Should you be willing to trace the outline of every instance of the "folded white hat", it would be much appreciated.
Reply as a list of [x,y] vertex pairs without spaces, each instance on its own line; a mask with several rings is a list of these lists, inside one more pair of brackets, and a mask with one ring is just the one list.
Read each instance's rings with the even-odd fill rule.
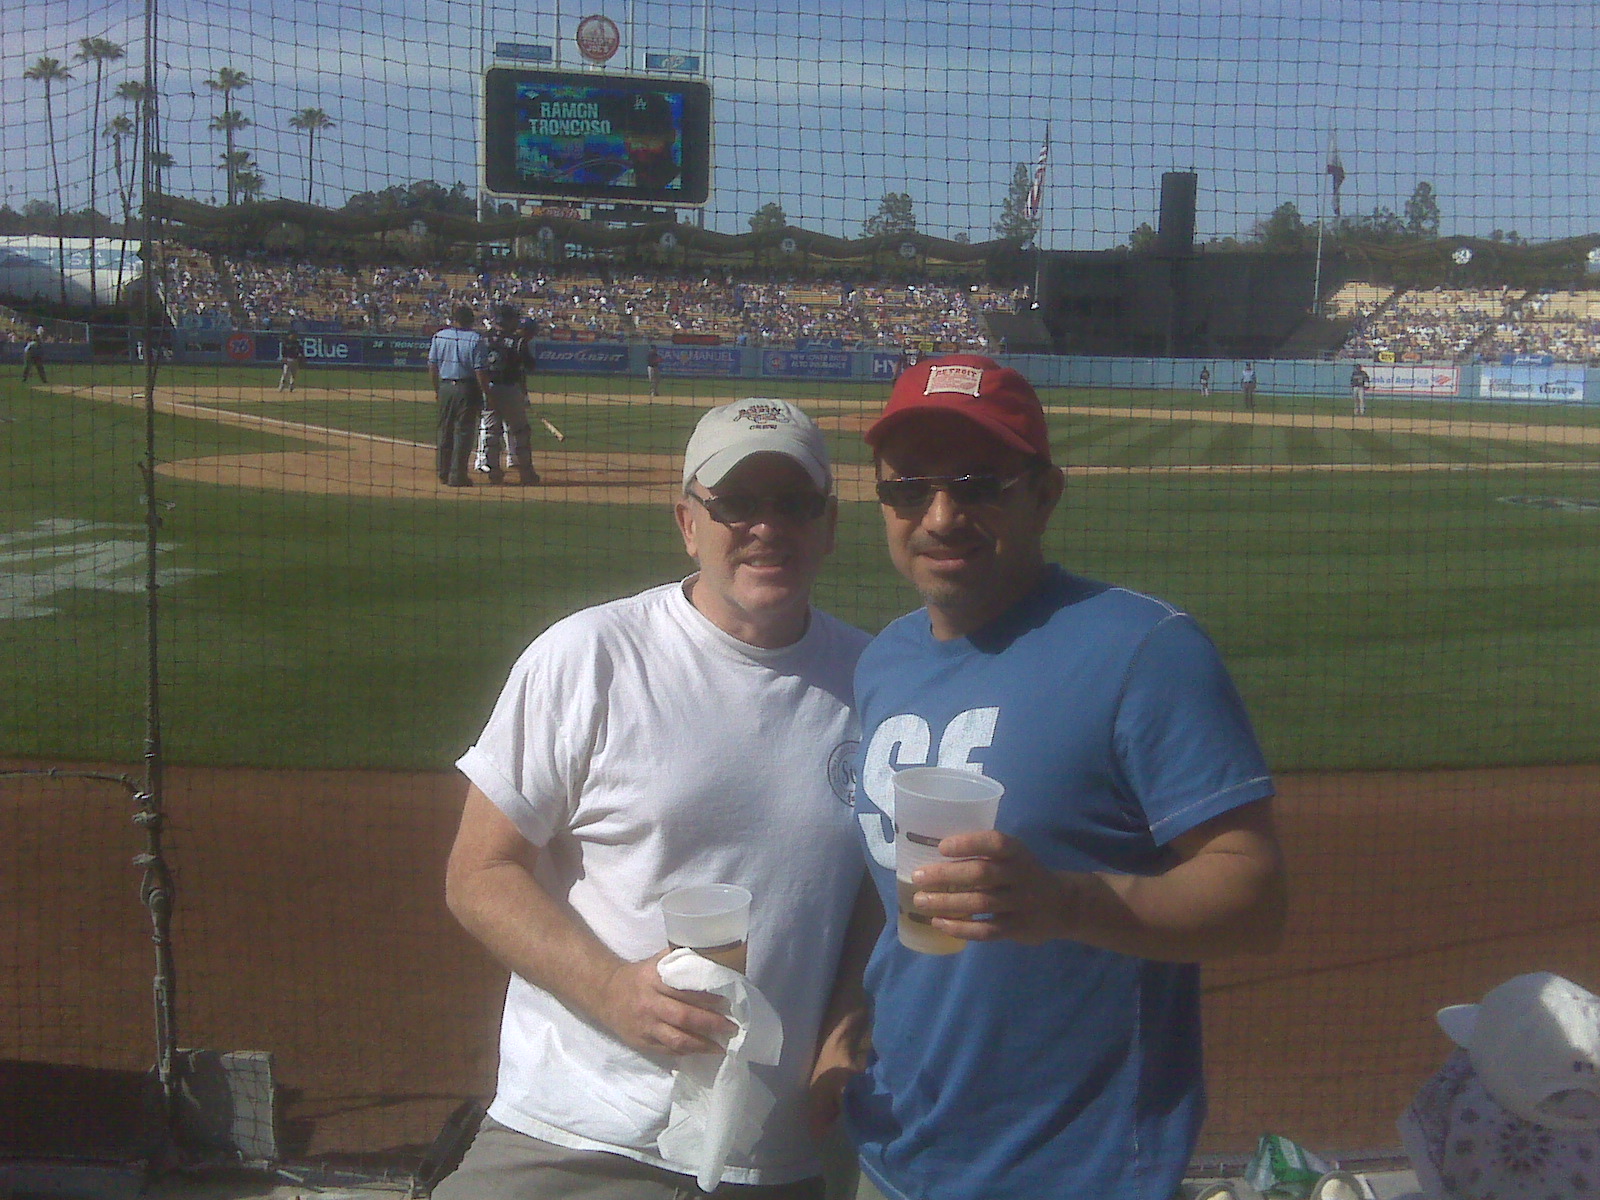
[[1557,1131],[1529,1121],[1507,1109],[1489,1092],[1466,1050],[1456,1050],[1439,1071],[1423,1085],[1398,1122],[1400,1136],[1423,1194],[1431,1200],[1592,1200],[1600,1191],[1600,1129]]
[[1438,1011],[1437,1020],[1448,1036],[1469,1054],[1474,1071],[1486,1090],[1504,1109],[1532,1123],[1556,1130],[1591,1130],[1600,1128],[1600,998],[1566,979],[1547,971],[1518,976],[1488,991],[1480,1004],[1451,1006]]
[[689,1055],[678,1059],[673,1072],[673,1087],[668,1124],[658,1138],[658,1148],[669,1162],[690,1165],[703,1192],[714,1191],[730,1158],[749,1154],[777,1100],[769,1088],[752,1074],[751,1065],[777,1065],[784,1036],[779,1016],[765,996],[744,976],[685,948],[672,951],[657,964],[660,978],[672,988],[712,993],[727,1000],[727,1018],[737,1027],[726,1043],[725,1053]]

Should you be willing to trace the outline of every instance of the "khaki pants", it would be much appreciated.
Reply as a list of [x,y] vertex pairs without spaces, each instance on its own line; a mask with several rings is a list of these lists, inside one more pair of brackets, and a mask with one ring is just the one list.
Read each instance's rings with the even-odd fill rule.
[[[564,1148],[514,1131],[487,1117],[457,1169],[433,1190],[433,1200],[701,1200],[709,1194],[700,1191],[693,1178],[614,1154]],[[823,1184],[820,1177],[781,1185],[721,1185],[711,1195],[720,1200],[823,1200]]]

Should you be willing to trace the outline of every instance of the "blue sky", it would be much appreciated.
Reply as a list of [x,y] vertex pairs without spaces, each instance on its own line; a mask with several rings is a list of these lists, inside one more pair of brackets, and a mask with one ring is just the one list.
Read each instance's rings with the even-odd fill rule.
[[[1498,227],[1542,239],[1594,232],[1600,159],[1600,53],[1593,3],[1556,0],[1504,3],[1379,0],[1269,4],[1130,0],[1080,5],[950,2],[903,5],[801,1],[779,15],[767,4],[712,2],[706,31],[700,4],[649,0],[566,0],[534,6],[473,0],[384,3],[167,0],[160,13],[167,146],[179,163],[172,190],[205,198],[221,192],[217,137],[205,128],[219,105],[199,80],[227,64],[253,79],[236,104],[255,124],[239,138],[264,167],[268,193],[304,198],[305,138],[285,125],[298,108],[320,106],[337,122],[318,150],[317,199],[341,203],[349,193],[419,178],[476,179],[475,81],[481,45],[498,40],[559,41],[567,65],[578,59],[571,35],[580,16],[602,12],[624,28],[624,52],[708,50],[718,140],[708,226],[738,232],[758,205],[776,199],[796,224],[853,236],[885,191],[909,191],[927,232],[988,237],[1014,163],[1033,161],[1049,118],[1053,153],[1043,244],[1062,250],[1114,246],[1142,221],[1154,223],[1162,170],[1198,170],[1200,236],[1241,235],[1285,199],[1311,217],[1327,205],[1326,150],[1334,131],[1346,170],[1345,213],[1402,207],[1418,180],[1431,181],[1441,200],[1443,232],[1485,236]],[[0,58],[0,189],[11,204],[52,195],[42,90],[20,76],[42,53],[68,60],[79,36],[107,36],[130,47],[128,59],[108,73],[108,87],[141,71],[142,4],[28,0],[11,10]],[[86,199],[92,70],[70,63],[76,78],[56,95],[58,143],[69,207]],[[109,151],[101,147],[99,170],[109,180]]]

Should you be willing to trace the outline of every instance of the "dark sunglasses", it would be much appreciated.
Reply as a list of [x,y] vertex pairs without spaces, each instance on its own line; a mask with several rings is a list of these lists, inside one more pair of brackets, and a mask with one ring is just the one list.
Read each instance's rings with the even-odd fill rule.
[[686,494],[702,505],[713,520],[725,525],[740,525],[752,523],[763,510],[785,520],[809,522],[818,519],[826,509],[828,497],[823,493],[804,491],[790,491],[759,495],[735,493],[703,497],[691,491]]
[[876,491],[881,504],[898,509],[920,509],[929,505],[936,491],[944,490],[955,503],[964,506],[995,506],[1000,504],[1005,493],[1025,477],[1025,473],[1007,479],[991,474],[977,474],[954,476],[908,477],[876,481]]

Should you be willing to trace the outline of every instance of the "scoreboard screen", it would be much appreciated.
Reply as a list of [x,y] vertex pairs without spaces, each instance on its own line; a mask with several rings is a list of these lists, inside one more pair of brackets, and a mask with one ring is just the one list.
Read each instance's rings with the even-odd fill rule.
[[519,196],[689,206],[704,204],[708,200],[711,150],[710,89],[705,83],[589,72],[496,68],[486,72],[485,100],[486,188],[493,193]]

